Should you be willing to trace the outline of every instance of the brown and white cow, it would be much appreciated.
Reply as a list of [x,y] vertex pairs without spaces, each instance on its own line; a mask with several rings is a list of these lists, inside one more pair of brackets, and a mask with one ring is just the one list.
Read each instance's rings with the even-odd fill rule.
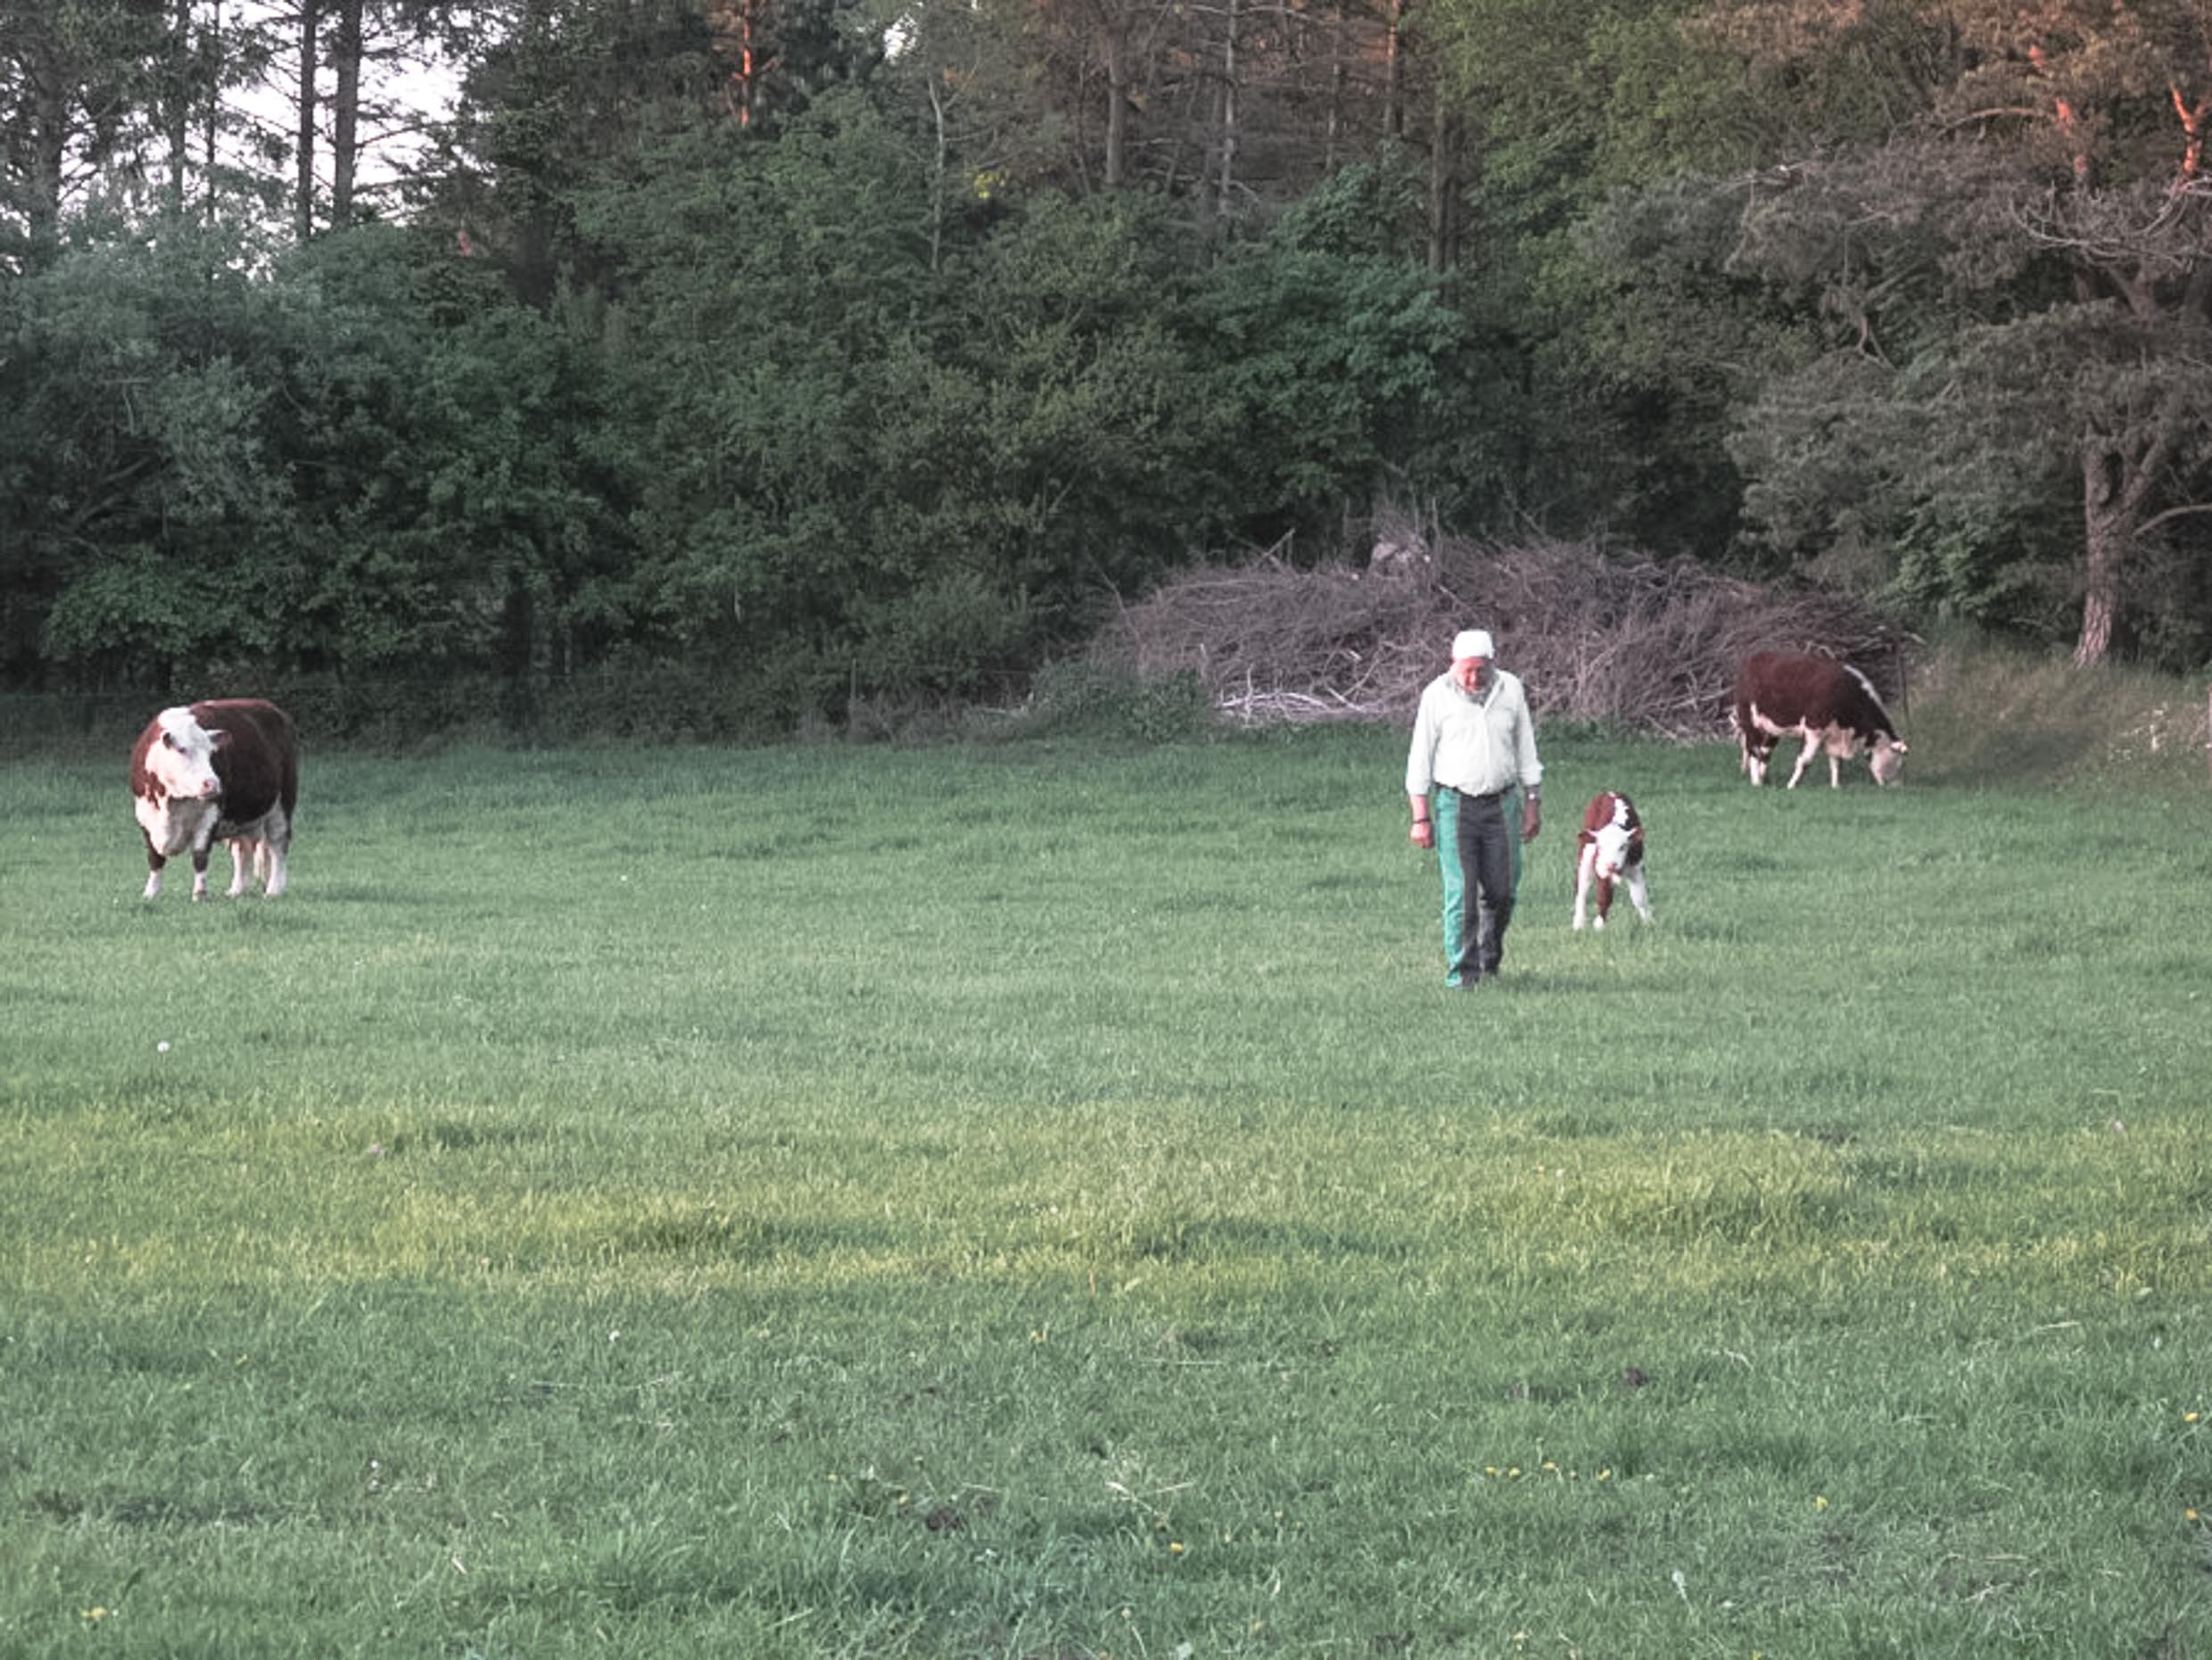
[[217,838],[228,842],[235,866],[230,897],[246,890],[249,867],[272,898],[285,891],[298,788],[298,754],[291,717],[270,703],[256,699],[208,700],[163,710],[151,721],[136,740],[130,764],[136,814],[144,832],[150,870],[144,897],[158,896],[167,859],[189,852],[194,869],[193,899],[204,898],[210,850]]
[[1584,928],[1589,900],[1594,889],[1596,900],[1595,928],[1605,928],[1617,880],[1625,883],[1632,904],[1644,922],[1652,921],[1645,874],[1646,834],[1640,817],[1628,796],[1607,790],[1594,797],[1586,807],[1578,840],[1578,859],[1572,927],[1579,931]]
[[1827,753],[1833,788],[1840,785],[1840,760],[1866,752],[1874,780],[1884,785],[1898,782],[1906,749],[1870,681],[1858,669],[1827,657],[1764,651],[1746,662],[1735,688],[1732,722],[1739,741],[1742,764],[1754,786],[1763,783],[1770,759],[1780,738],[1795,737],[1803,742],[1787,786],[1795,789],[1815,753]]

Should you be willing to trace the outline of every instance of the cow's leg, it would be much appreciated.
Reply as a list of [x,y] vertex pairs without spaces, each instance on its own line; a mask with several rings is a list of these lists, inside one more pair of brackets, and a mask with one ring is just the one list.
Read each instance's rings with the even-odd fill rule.
[[1798,756],[1787,787],[1795,789],[1820,746],[1817,739],[1809,731],[1803,734],[1803,747]]
[[1626,868],[1625,875],[1630,898],[1639,917],[1647,923],[1653,919],[1647,898],[1647,890],[1643,866],[1640,862]]
[[142,896],[149,900],[157,896],[161,890],[163,867],[166,862],[163,856],[149,850],[149,874]]
[[1597,854],[1595,843],[1585,843],[1581,848],[1578,861],[1572,921],[1572,929],[1581,931],[1586,924],[1586,909]]
[[191,845],[190,852],[194,874],[192,896],[194,901],[203,900],[207,896],[207,869],[210,860],[213,830],[217,820],[211,813]]
[[265,897],[275,897],[285,892],[287,883],[288,850],[292,827],[284,811],[280,805],[273,813],[264,829],[260,867]]
[[227,844],[234,868],[233,879],[227,893],[227,897],[237,898],[247,889],[249,863],[257,863],[259,856],[257,844],[246,838],[233,838]]

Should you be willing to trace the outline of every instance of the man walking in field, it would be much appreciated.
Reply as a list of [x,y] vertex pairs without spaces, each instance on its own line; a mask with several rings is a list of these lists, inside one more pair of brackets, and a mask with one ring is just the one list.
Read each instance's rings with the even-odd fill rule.
[[[1495,666],[1492,636],[1484,630],[1468,629],[1455,636],[1449,669],[1423,690],[1407,760],[1405,786],[1413,814],[1411,838],[1418,846],[1437,850],[1442,877],[1444,938],[1448,986],[1473,989],[1500,972],[1503,937],[1512,916],[1520,860],[1518,843],[1534,839],[1540,829],[1539,788],[1542,771],[1524,689],[1519,678]],[[1506,813],[1516,790],[1524,797],[1517,841],[1508,833]]]

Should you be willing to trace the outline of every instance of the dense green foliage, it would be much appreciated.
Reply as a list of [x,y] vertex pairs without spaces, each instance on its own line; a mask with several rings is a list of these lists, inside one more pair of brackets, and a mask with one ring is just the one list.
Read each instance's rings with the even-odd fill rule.
[[[1404,840],[1399,733],[1333,731],[1143,748],[1124,743],[310,756],[291,893],[276,902],[141,903],[136,840],[113,763],[7,768],[0,861],[14,878],[0,978],[0,1653],[268,1656],[1371,1655],[2152,1655],[2191,1648],[2212,1598],[2212,1316],[2201,938],[2212,921],[2197,815],[2010,782],[2015,752],[1894,791],[1747,789],[1729,753],[1549,738],[1554,822],[1532,848],[1505,982],[1476,999],[1441,988],[1433,864]],[[1571,934],[1565,805],[1626,782],[1652,823],[1655,925]]]
[[[1356,558],[1384,508],[1475,536],[1540,527],[1858,590],[2019,635],[2194,669],[2212,645],[2202,500],[2212,480],[2211,291],[2199,140],[2212,99],[2188,6],[1806,4],[1644,0],[1257,12],[1138,3],[874,9],[810,0],[314,1],[290,34],[256,8],[84,0],[1,33],[0,284],[0,683],[156,690],[495,677],[518,699],[588,672],[714,676],[762,727],[848,714],[859,698],[994,696],[1086,637],[1104,608],[1189,560],[1256,547]],[[378,110],[345,66],[439,43],[460,79],[458,107],[401,188],[359,189],[362,120]],[[305,53],[322,95],[298,129],[240,124],[239,86],[282,88]]]

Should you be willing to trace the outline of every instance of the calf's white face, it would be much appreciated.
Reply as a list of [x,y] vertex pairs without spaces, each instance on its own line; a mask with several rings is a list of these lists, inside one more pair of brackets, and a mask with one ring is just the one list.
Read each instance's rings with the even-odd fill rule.
[[1904,742],[1878,736],[1869,756],[1869,764],[1873,776],[1878,784],[1886,786],[1898,781],[1907,747]]
[[1625,861],[1632,832],[1627,826],[1616,821],[1602,826],[1591,834],[1595,857],[1594,875],[1600,880],[1609,880],[1617,875]]

